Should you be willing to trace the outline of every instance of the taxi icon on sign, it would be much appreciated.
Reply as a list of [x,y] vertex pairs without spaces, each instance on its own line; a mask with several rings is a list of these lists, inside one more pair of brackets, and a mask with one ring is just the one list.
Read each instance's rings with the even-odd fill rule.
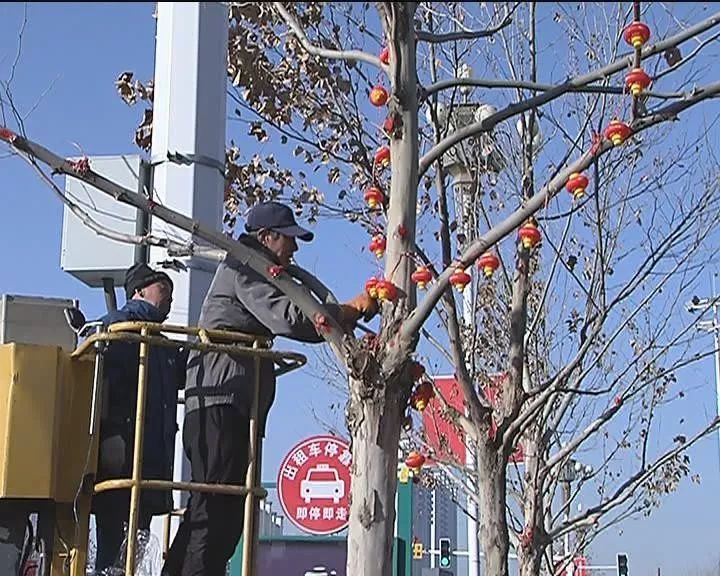
[[309,469],[304,480],[301,481],[300,488],[301,496],[307,504],[316,499],[332,499],[334,504],[338,504],[345,494],[345,486],[343,481],[339,477],[337,471],[326,464],[320,464]]

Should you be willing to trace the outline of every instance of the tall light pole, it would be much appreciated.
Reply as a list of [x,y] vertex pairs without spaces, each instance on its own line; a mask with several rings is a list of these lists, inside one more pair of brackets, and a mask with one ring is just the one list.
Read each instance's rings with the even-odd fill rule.
[[[716,292],[716,273],[713,273],[712,280],[712,296],[703,298],[695,296],[686,306],[687,310],[692,313],[699,312],[706,312],[712,309],[712,320],[700,320],[696,326],[699,331],[712,332],[714,339],[714,360],[715,374],[716,396],[716,414],[720,416],[720,323],[719,319],[720,297]],[[719,454],[720,456],[720,428],[718,431]]]
[[[503,166],[491,135],[483,134],[479,138],[456,145],[446,155],[444,162],[452,185],[458,230],[462,233],[464,246],[470,243],[476,237],[477,225],[475,198],[479,182],[479,176],[482,171],[500,170]],[[480,550],[478,539],[478,509],[476,502],[477,487],[473,477],[476,467],[474,446],[469,442],[466,447],[466,468],[468,472],[466,483],[468,493],[467,506],[468,576],[479,576]],[[437,114],[440,125],[444,126],[449,117],[450,130],[459,130],[494,113],[495,109],[491,106],[478,102],[470,102],[472,87],[461,87],[464,102],[455,104],[449,112],[442,104],[438,104]],[[466,333],[474,329],[474,291],[471,283],[464,291],[462,298],[462,324]],[[463,63],[458,67],[457,76],[461,78],[468,78],[472,76],[471,66]],[[429,112],[427,121],[432,121]]]
[[[212,230],[222,231],[226,118],[228,12],[226,4],[219,2],[188,3],[160,1],[157,5],[157,21],[154,84],[155,88],[151,160],[153,167],[153,194],[158,202],[190,217]],[[167,320],[169,324],[196,325],[203,300],[214,274],[214,267],[205,262],[192,258],[187,261],[188,272],[180,272],[168,269],[174,283],[173,307]],[[189,470],[181,442],[185,406],[179,405],[177,414],[178,432],[176,439],[174,480],[188,480]],[[167,234],[187,239],[187,234],[160,220],[152,220],[151,229],[157,235]],[[153,264],[166,258],[164,249],[152,247],[150,251],[150,260]],[[153,531],[162,543],[162,523],[159,516],[153,523]],[[175,508],[182,506],[180,495],[175,494]],[[170,161],[175,156],[183,161]]]
[[[578,481],[582,483],[585,479],[591,476],[593,472],[593,468],[578,461],[571,458],[563,465],[560,471],[559,480],[562,486],[562,503],[565,522],[568,522],[570,518],[572,486],[573,482]],[[564,536],[563,547],[563,561],[569,561],[571,554],[571,532],[567,531]],[[567,569],[571,574],[572,567]]]

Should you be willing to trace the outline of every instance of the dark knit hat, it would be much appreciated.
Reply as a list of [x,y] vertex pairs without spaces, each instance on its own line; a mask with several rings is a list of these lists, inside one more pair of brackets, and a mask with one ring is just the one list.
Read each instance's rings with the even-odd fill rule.
[[149,285],[159,281],[165,281],[170,285],[171,291],[173,287],[173,283],[168,274],[161,271],[156,271],[144,263],[138,263],[129,268],[126,273],[125,280],[125,290],[127,299],[132,298],[135,292]]

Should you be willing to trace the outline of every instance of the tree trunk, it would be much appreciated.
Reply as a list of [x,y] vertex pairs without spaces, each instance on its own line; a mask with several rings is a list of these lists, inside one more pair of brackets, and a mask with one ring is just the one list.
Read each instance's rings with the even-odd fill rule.
[[480,526],[480,538],[485,558],[485,568],[484,575],[489,576],[508,576],[509,538],[506,511],[506,465],[501,454],[490,447],[481,444],[477,450],[478,473],[478,491],[480,502],[479,510]]
[[352,394],[349,409],[349,426],[352,437],[352,452],[353,456],[350,519],[348,543],[347,576],[388,576],[392,574],[392,547],[394,535],[398,450],[403,408],[402,402],[393,395],[393,387],[388,385],[377,396],[370,398],[358,395],[356,391],[363,388],[363,384],[351,380]]
[[519,552],[520,576],[540,576],[544,549],[539,535],[544,534],[543,525],[544,520],[543,511],[543,483],[539,473],[539,460],[537,456],[540,452],[540,437],[541,431],[538,426],[531,426],[527,432],[523,447],[525,470],[525,476],[523,484],[523,515],[525,519],[525,529],[522,540],[522,547]]
[[519,567],[520,576],[540,576],[541,572],[543,553],[538,548],[533,546],[523,550],[519,555]]
[[519,567],[521,576],[539,576],[541,569],[544,551],[545,534],[544,527],[544,488],[543,478],[540,474],[540,460],[538,455],[543,453],[542,440],[542,429],[538,426],[533,424],[526,432],[523,444],[524,462],[525,470],[523,486],[523,513],[525,524],[525,528],[522,539],[522,546],[519,552]]

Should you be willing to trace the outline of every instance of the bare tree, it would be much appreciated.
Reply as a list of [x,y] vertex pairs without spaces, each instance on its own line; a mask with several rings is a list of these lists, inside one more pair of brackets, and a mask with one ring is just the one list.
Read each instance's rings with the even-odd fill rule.
[[[108,181],[83,162],[68,162],[16,131],[0,128],[0,136],[42,173],[39,161],[61,174],[73,174],[123,202],[134,205],[243,260],[283,290],[314,319],[348,377],[347,424],[354,449],[347,573],[375,576],[390,574],[400,431],[419,372],[414,357],[429,317],[436,311],[446,324],[445,341],[467,408],[454,416],[474,447],[487,574],[505,576],[510,545],[516,539],[525,574],[537,573],[551,541],[580,526],[592,526],[610,510],[637,508],[638,491],[648,492],[660,473],[674,479],[686,469],[680,453],[716,423],[685,438],[677,447],[651,460],[642,449],[638,467],[602,493],[598,505],[573,518],[553,519],[550,504],[562,464],[619,418],[647,418],[634,432],[651,428],[654,410],[672,387],[687,333],[678,324],[653,316],[669,293],[681,294],[701,264],[711,223],[717,215],[711,171],[705,184],[679,196],[663,178],[630,186],[650,173],[647,149],[665,133],[680,141],[677,119],[690,119],[695,106],[720,93],[720,82],[705,71],[682,78],[684,60],[677,53],[693,40],[701,54],[706,35],[720,24],[720,14],[687,25],[662,12],[668,30],[653,29],[653,40],[627,47],[622,32],[641,17],[639,4],[606,12],[593,5],[578,6],[572,25],[567,5],[504,4],[418,3],[363,3],[230,3],[229,75],[238,116],[253,137],[289,145],[316,176],[285,167],[273,157],[244,157],[239,145],[227,150],[227,224],[231,227],[242,206],[293,190],[291,200],[312,218],[338,215],[360,225],[384,248],[384,273],[372,290],[383,303],[378,333],[360,338],[343,332],[321,305],[324,287],[315,281],[316,300],[299,291],[295,280],[312,281],[297,270],[282,270],[228,238]],[[470,322],[460,320],[454,287],[473,279],[465,272],[503,239],[501,282],[476,281]],[[525,451],[519,525],[508,515],[508,461],[519,442]],[[652,78],[665,77],[672,91],[655,93],[636,72],[639,94],[630,95],[624,79],[636,67]],[[124,74],[117,84],[126,100],[152,99],[152,90]],[[580,173],[588,176],[586,197],[570,203],[565,189]],[[493,401],[486,386],[490,371],[508,372],[507,380]],[[486,106],[462,120],[471,89],[482,90]],[[171,245],[166,238],[127,238],[128,241],[164,243],[174,254],[193,253],[195,245]],[[552,125],[552,137],[541,150],[534,140],[534,126]],[[617,361],[625,337],[634,335],[632,362]],[[153,116],[149,107],[136,140],[145,146]],[[428,291],[417,301],[417,272],[429,272]],[[474,79],[461,64],[477,58],[483,76]],[[338,191],[333,199],[319,192],[321,176]],[[451,181],[459,185],[461,202],[454,206],[447,189]],[[668,149],[657,152],[659,161],[670,165]],[[519,121],[521,138],[507,138]],[[690,176],[683,171],[674,177],[687,184]],[[569,64],[558,73],[550,62]],[[522,231],[525,242],[509,236]],[[557,39],[570,38],[571,50]]]

